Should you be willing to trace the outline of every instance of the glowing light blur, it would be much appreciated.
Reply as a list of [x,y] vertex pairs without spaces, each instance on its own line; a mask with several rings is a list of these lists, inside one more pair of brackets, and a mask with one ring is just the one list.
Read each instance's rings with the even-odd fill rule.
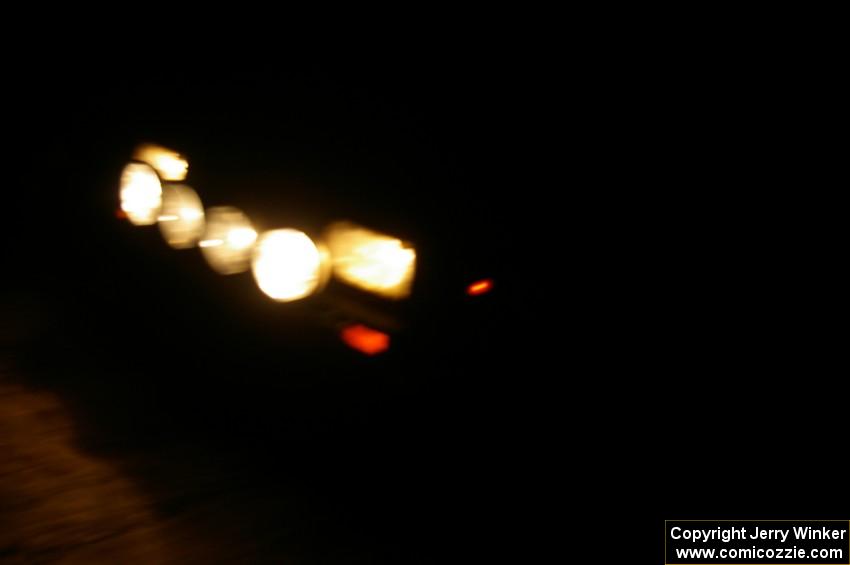
[[162,198],[162,205],[158,220],[161,233],[168,244],[175,249],[193,248],[203,234],[205,225],[203,205],[198,195],[191,187],[184,185],[167,184],[163,187]]
[[159,178],[153,168],[143,163],[129,163],[122,171],[120,183],[120,193],[121,209],[133,225],[151,225],[156,223],[162,203],[162,188]]
[[257,233],[249,220],[242,211],[233,207],[223,206],[209,208],[206,213],[206,231],[199,245],[206,260],[211,267],[220,274],[234,274],[247,271],[250,267],[251,256],[255,242],[257,238]]
[[188,162],[178,153],[170,149],[152,144],[141,144],[134,150],[133,159],[142,161],[148,164],[156,170],[161,179],[169,181],[181,181],[186,178],[188,169]]
[[397,299],[409,296],[415,272],[416,252],[410,245],[396,238],[347,222],[338,222],[329,227],[326,233],[326,239],[332,258],[334,276],[348,284],[385,297]]
[[293,229],[279,229],[263,233],[259,238],[254,249],[252,264],[253,275],[259,287],[265,294],[278,301],[294,301],[312,294],[327,278],[327,252],[322,250],[304,233]]
[[493,287],[493,281],[490,279],[482,279],[482,280],[472,283],[467,287],[467,294],[471,296],[476,296],[484,294],[490,291]]
[[352,348],[367,355],[375,355],[385,351],[389,348],[390,342],[390,336],[387,334],[360,324],[355,324],[346,327],[341,330],[340,335],[342,341]]

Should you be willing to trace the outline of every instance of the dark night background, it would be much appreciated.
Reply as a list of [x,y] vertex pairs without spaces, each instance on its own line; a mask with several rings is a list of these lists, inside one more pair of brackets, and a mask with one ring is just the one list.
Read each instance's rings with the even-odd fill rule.
[[[27,173],[4,189],[17,205],[6,208],[5,305],[9,327],[4,378],[28,391],[54,393],[71,418],[75,449],[115,468],[139,490],[162,529],[189,530],[183,560],[327,563],[415,563],[523,559],[551,541],[577,541],[561,524],[590,515],[622,516],[636,524],[636,536],[655,553],[665,518],[846,518],[845,435],[847,398],[837,393],[837,334],[827,331],[823,299],[810,291],[825,279],[809,242],[822,214],[815,198],[799,197],[797,170],[774,154],[777,124],[769,86],[774,76],[763,57],[754,65],[704,44],[676,50],[684,39],[638,37],[621,45],[579,41],[562,56],[548,45],[411,54],[389,50],[379,57],[342,52],[327,58],[271,57],[269,61],[201,55],[133,57],[113,63],[59,55],[48,64],[15,67],[15,103],[7,110],[16,149],[12,170]],[[221,278],[206,267],[197,250],[172,251],[153,228],[134,228],[114,218],[118,176],[134,145],[147,139],[181,151],[190,160],[189,181],[207,205],[235,204],[268,227],[291,225],[311,231],[344,217],[415,241],[420,264],[415,297],[396,313],[407,321],[387,354],[372,360],[345,349],[331,328],[334,313],[324,298],[282,306],[264,298],[248,275]],[[493,293],[473,302],[463,295],[464,285],[487,275],[497,282]],[[20,558],[26,547],[17,541],[1,551]]]
[[[14,117],[18,168],[27,172],[11,194],[20,200],[6,218],[15,246],[6,258],[9,382],[57,395],[71,418],[75,448],[115,467],[141,491],[162,529],[196,528],[199,532],[173,560],[236,561],[327,563],[460,561],[508,552],[508,543],[486,548],[492,536],[518,531],[536,470],[526,468],[529,392],[541,384],[534,362],[518,373],[510,368],[541,329],[531,324],[530,281],[543,273],[532,258],[542,255],[540,235],[525,232],[538,193],[525,174],[530,97],[518,97],[518,75],[504,68],[399,58],[378,63],[340,59],[322,63],[188,60],[164,69],[148,62],[115,65],[75,63],[28,67],[18,83],[21,100]],[[331,220],[348,219],[415,241],[419,259],[416,296],[405,304],[382,308],[402,321],[389,352],[373,360],[346,349],[335,333],[339,315],[325,296],[290,305],[276,304],[260,293],[249,274],[222,278],[208,268],[196,250],[169,250],[155,228],[136,228],[115,218],[118,177],[136,142],[148,140],[178,149],[190,160],[189,182],[208,205],[236,204],[264,228],[295,226],[315,234]],[[12,526],[4,555],[15,558],[62,549],[33,549]],[[496,290],[476,301],[465,296],[466,285],[485,276],[496,280]],[[24,486],[9,485],[10,509]],[[354,299],[373,306],[380,302],[361,296]],[[343,295],[336,286],[324,294]]]

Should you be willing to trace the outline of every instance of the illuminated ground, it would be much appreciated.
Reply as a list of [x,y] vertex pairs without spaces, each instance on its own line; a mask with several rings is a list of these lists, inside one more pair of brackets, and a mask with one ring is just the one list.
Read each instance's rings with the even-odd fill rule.
[[[373,415],[382,420],[375,427],[346,412],[349,424],[284,415],[285,398],[275,398],[258,378],[238,389],[212,381],[199,389],[187,374],[187,386],[99,354],[90,337],[39,299],[21,294],[4,302],[3,351],[0,363],[0,557],[4,563],[382,563],[424,563],[442,555],[444,559],[461,561],[501,547],[483,548],[480,540],[491,532],[485,513],[501,523],[507,498],[489,498],[488,489],[500,473],[487,462],[489,441],[475,421],[464,427],[442,406],[429,402],[434,424],[415,430],[408,417],[378,407]],[[419,418],[427,412],[414,406]]]

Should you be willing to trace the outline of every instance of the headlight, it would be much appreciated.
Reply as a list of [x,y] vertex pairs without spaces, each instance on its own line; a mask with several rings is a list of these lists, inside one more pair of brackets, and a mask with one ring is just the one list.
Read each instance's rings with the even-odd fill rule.
[[175,249],[183,249],[193,247],[200,238],[204,231],[204,210],[200,199],[196,192],[190,187],[185,185],[175,185],[165,184],[162,195],[162,206],[158,219],[161,232],[167,243]]
[[397,299],[407,297],[410,293],[415,272],[416,254],[412,246],[401,240],[348,222],[341,222],[330,225],[325,236],[332,258],[334,275],[348,284],[385,297]]
[[292,229],[279,229],[263,233],[255,246],[252,262],[253,275],[259,287],[265,294],[278,301],[294,301],[312,294],[327,279],[328,269],[327,252],[320,249],[305,233]]
[[206,260],[213,269],[222,274],[234,274],[243,272],[249,269],[252,251],[257,237],[257,233],[248,218],[237,208],[226,206],[209,208],[206,213],[206,231],[199,245]]
[[187,177],[188,163],[180,154],[172,150],[159,146],[151,144],[141,144],[134,150],[133,159],[145,162],[155,169],[161,178],[168,181],[182,181]]
[[157,220],[162,202],[162,190],[160,180],[153,168],[143,163],[129,163],[122,171],[120,183],[120,194],[121,208],[126,214],[131,223],[135,225],[153,225]]

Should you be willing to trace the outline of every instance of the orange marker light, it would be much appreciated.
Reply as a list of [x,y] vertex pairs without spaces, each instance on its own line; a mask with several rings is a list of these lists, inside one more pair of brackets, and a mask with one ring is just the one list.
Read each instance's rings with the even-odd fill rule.
[[387,350],[390,343],[390,336],[387,334],[360,324],[355,324],[345,327],[340,333],[341,339],[350,347],[367,355],[375,355]]
[[476,296],[484,294],[490,291],[493,287],[493,283],[492,279],[484,279],[473,283],[468,286],[466,291],[468,295],[472,296]]

